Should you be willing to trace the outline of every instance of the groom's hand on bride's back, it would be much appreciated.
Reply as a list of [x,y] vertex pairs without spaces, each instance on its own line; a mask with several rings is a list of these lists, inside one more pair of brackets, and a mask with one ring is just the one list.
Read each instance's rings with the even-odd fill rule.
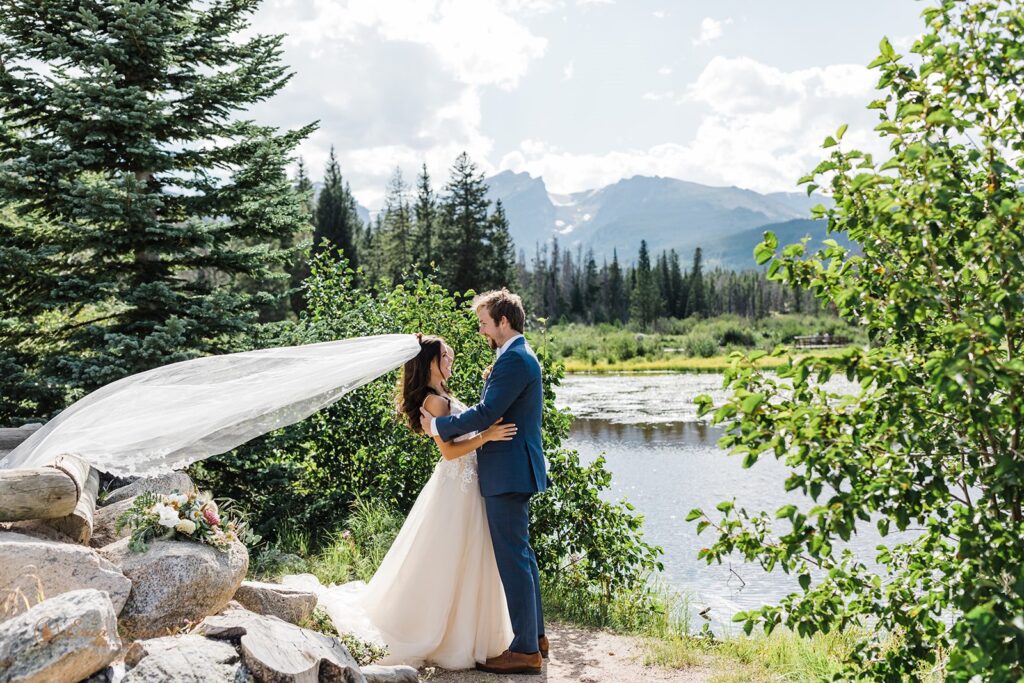
[[421,427],[424,434],[431,437],[431,423],[435,416],[431,413],[422,405],[420,408],[420,415]]

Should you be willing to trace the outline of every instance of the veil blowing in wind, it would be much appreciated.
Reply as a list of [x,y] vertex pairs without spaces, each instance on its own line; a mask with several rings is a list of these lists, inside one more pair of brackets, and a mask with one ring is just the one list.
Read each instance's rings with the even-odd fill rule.
[[77,455],[99,470],[116,475],[150,476],[183,468],[199,460],[225,452],[260,435],[294,423],[331,404],[349,392],[398,367],[416,355],[421,348],[415,334],[390,334],[197,358],[168,365],[126,377],[98,389],[65,409],[0,461],[0,469],[41,467],[63,454]]

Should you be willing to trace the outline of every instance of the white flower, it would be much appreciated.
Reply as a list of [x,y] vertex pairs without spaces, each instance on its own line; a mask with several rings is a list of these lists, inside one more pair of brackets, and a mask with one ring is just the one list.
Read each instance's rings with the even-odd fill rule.
[[182,519],[175,525],[175,529],[180,532],[191,535],[196,529],[196,524],[190,520]]
[[178,511],[171,507],[162,503],[158,503],[152,507],[152,512],[160,516],[159,524],[166,527],[171,528],[175,527],[179,520],[179,515]]
[[188,496],[181,494],[171,494],[168,498],[168,502],[174,503],[175,501],[179,506],[188,503]]

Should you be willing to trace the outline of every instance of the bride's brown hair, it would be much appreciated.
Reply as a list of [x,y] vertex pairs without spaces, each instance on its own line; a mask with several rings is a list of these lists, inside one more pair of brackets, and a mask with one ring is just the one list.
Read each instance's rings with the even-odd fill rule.
[[[420,345],[420,353],[404,364],[400,382],[401,390],[398,399],[398,411],[404,416],[413,432],[422,433],[420,422],[420,408],[429,394],[437,394],[429,384],[431,376],[431,365],[441,357],[444,341],[441,337],[417,334]],[[447,386],[442,383],[442,387],[447,393]]]

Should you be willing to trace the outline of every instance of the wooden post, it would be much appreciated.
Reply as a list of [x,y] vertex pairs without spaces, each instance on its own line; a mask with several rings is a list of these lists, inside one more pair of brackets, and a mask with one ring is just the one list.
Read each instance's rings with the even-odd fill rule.
[[64,534],[79,544],[87,545],[92,535],[99,484],[99,471],[88,466],[88,463],[84,463],[88,469],[88,475],[82,488],[74,510],[69,514],[63,517],[48,520],[48,524]]

